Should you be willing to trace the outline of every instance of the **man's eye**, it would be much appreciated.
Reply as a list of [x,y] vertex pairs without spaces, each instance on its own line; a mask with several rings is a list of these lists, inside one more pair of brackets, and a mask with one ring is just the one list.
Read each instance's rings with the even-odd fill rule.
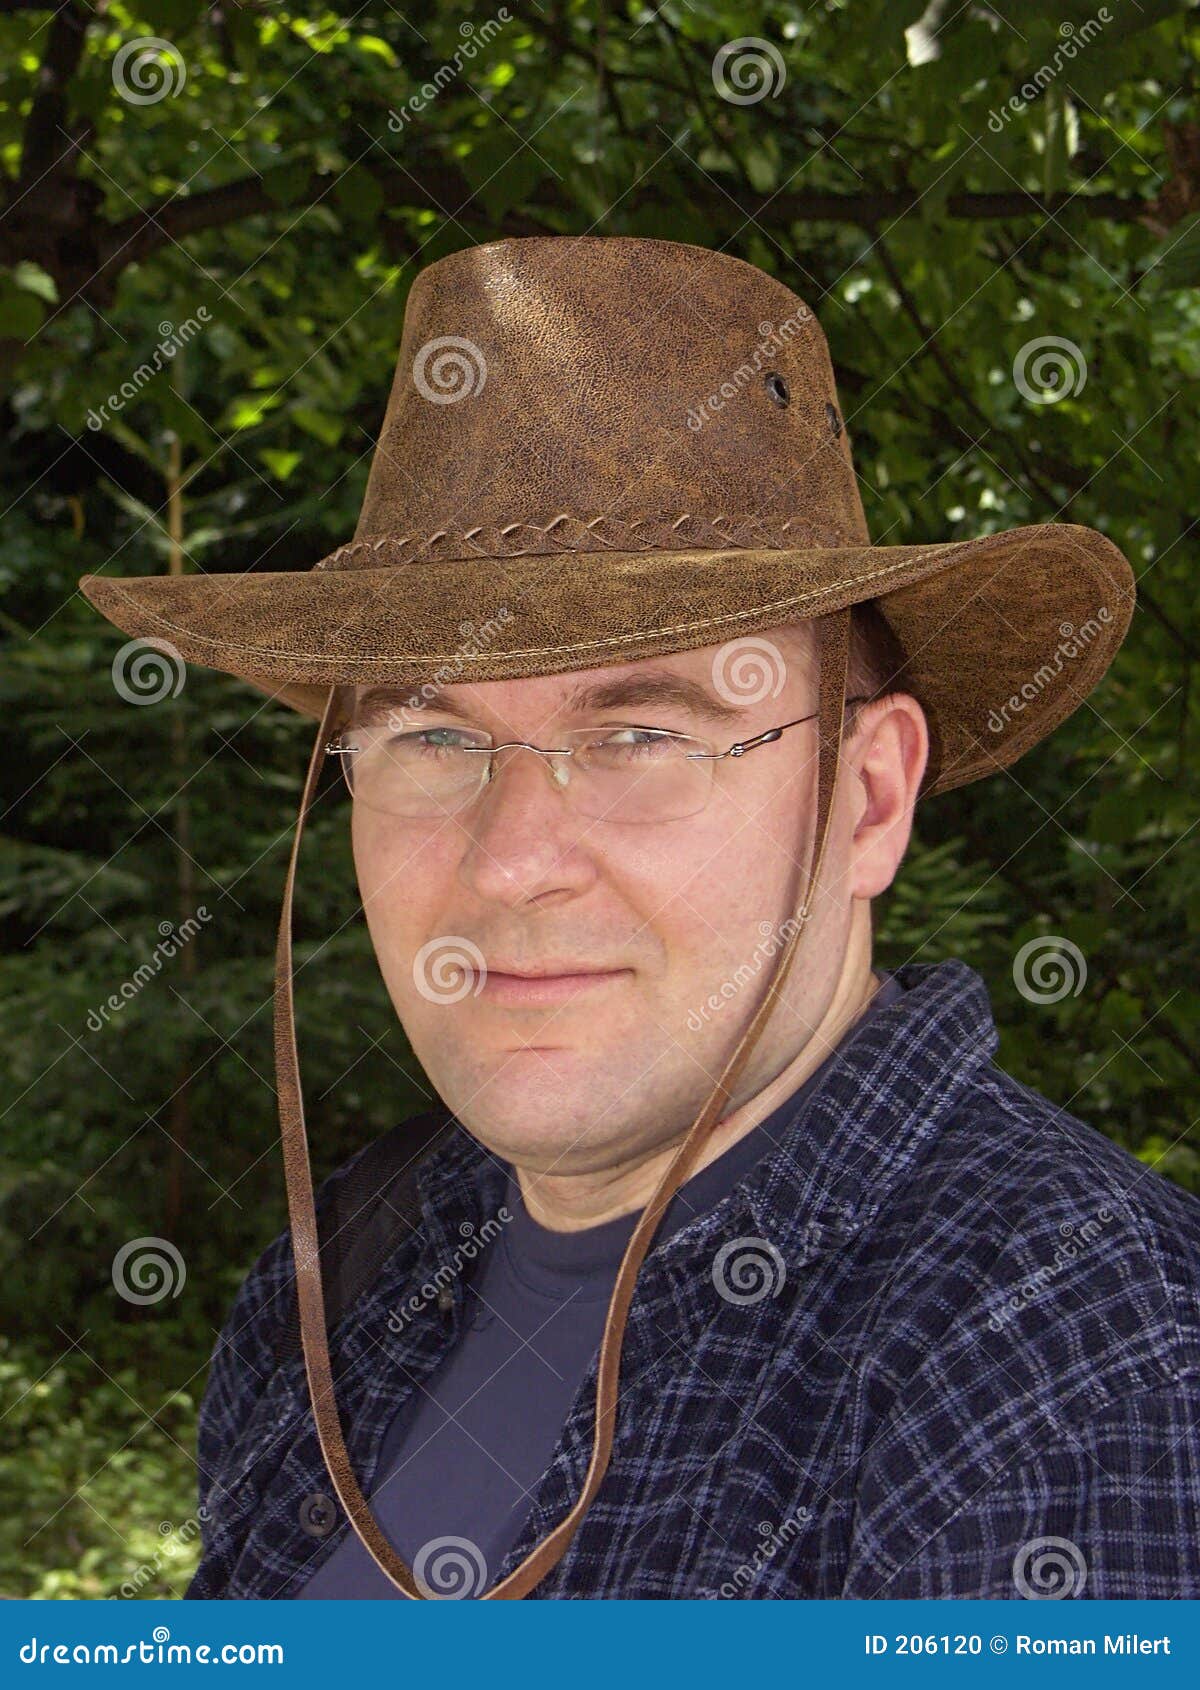
[[433,746],[455,746],[465,743],[474,743],[458,730],[450,728],[434,728],[403,736]]
[[623,727],[611,731],[601,737],[615,742],[633,745],[638,744],[659,744],[670,743],[671,737],[663,730],[650,730],[634,727]]
[[451,728],[433,728],[391,736],[386,743],[387,752],[394,757],[415,760],[422,758],[432,758],[463,749],[481,748],[482,744],[479,737]]
[[601,730],[588,739],[583,749],[588,758],[599,763],[614,764],[650,761],[670,755],[678,743],[675,737],[664,732],[633,727],[624,727],[605,731]]

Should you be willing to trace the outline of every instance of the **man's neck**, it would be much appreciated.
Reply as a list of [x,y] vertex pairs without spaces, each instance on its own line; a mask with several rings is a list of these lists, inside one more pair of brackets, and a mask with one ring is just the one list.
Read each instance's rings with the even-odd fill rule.
[[[690,1178],[714,1161],[765,1120],[804,1084],[833,1051],[860,1017],[881,983],[871,970],[869,949],[855,966],[848,957],[830,1003],[801,1050],[765,1085],[716,1123],[701,1150]],[[523,1202],[531,1216],[543,1226],[560,1231],[578,1231],[644,1209],[681,1141],[681,1134],[636,1163],[579,1176],[554,1176],[517,1169]]]

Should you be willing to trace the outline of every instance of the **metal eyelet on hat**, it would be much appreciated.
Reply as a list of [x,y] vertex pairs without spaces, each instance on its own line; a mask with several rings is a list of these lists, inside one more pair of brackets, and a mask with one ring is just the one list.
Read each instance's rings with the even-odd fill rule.
[[772,400],[781,407],[786,407],[790,402],[790,393],[786,382],[776,371],[765,373],[764,384]]
[[334,1528],[337,1522],[337,1507],[333,1499],[324,1492],[314,1492],[305,1497],[298,1510],[299,1523],[306,1534],[319,1538],[327,1536]]
[[826,416],[835,438],[841,435],[843,425],[838,410],[832,402],[826,402],[825,409]]

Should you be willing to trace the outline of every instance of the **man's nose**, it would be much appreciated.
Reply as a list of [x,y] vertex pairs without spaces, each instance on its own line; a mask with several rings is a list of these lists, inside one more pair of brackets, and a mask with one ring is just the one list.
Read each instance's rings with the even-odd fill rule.
[[596,876],[591,856],[577,845],[588,824],[568,803],[563,788],[572,777],[569,757],[540,755],[526,747],[507,743],[493,757],[491,778],[477,799],[455,818],[470,840],[459,868],[459,876],[479,898],[512,905],[553,893],[583,892]]

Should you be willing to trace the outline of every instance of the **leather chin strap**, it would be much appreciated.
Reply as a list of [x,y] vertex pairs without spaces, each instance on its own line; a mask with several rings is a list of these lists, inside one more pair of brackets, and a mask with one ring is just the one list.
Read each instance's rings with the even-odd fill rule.
[[[811,914],[828,836],[842,737],[850,612],[844,609],[817,619],[819,668],[817,793],[813,853],[789,926],[790,932],[764,996],[728,1060],[706,1104],[678,1148],[634,1229],[618,1272],[600,1345],[593,1452],[581,1492],[568,1514],[506,1579],[485,1593],[483,1599],[522,1599],[564,1556],[606,1473],[611,1453],[618,1401],[621,1348],[637,1274],[670,1199],[691,1173],[714,1125],[723,1117],[736,1080],[772,1010]],[[353,1528],[380,1568],[403,1594],[417,1600],[428,1596],[376,1523],[351,1467],[336,1404],[328,1346],[314,1199],[294,1027],[292,937],[293,894],[302,831],[324,759],[336,693],[331,687],[317,732],[299,808],[285,886],[276,955],[274,1026],[279,1117],[295,1267],[302,1347],[319,1444],[334,1488]]]

